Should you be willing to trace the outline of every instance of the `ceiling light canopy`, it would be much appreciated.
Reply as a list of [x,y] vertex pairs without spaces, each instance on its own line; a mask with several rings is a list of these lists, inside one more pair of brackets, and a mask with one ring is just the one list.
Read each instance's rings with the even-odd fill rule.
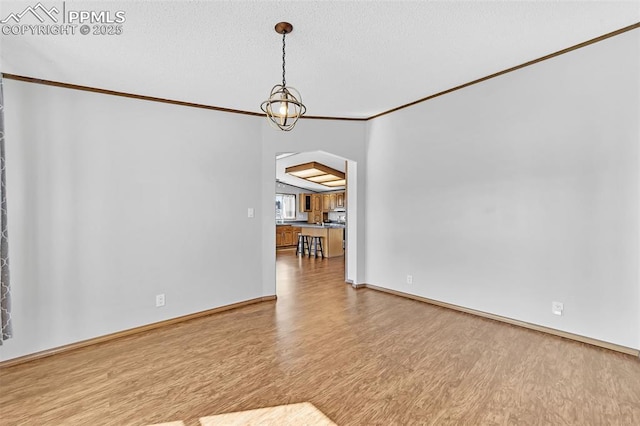
[[345,186],[346,184],[345,174],[332,168],[316,162],[311,162],[289,167],[285,168],[285,173],[319,184],[330,187],[336,187]]
[[300,117],[306,113],[306,107],[302,104],[301,95],[295,88],[286,86],[285,69],[285,36],[293,30],[293,26],[287,22],[281,22],[275,25],[275,31],[282,35],[282,84],[275,85],[271,90],[269,98],[261,104],[261,108],[266,114],[268,120],[271,125],[284,131],[288,131],[292,130]]

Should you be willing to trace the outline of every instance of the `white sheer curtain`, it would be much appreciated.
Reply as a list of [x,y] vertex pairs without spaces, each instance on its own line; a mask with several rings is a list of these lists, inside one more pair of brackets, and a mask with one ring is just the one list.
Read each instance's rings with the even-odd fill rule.
[[8,249],[7,205],[6,198],[6,177],[5,142],[4,119],[4,109],[3,86],[2,76],[0,73],[0,211],[0,292],[0,346],[4,340],[9,339],[12,335],[10,292],[9,258]]

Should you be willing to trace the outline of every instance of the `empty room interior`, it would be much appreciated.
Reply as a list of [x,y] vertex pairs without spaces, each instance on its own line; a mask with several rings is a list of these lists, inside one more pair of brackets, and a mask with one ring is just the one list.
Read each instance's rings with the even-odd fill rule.
[[0,140],[1,146],[0,425],[339,425],[640,424],[640,1],[211,1],[3,1],[0,5]]

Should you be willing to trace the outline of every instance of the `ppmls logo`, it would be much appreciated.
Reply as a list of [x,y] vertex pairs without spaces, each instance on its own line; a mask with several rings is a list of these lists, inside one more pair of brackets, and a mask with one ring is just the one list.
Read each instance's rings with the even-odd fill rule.
[[33,7],[29,6],[20,13],[16,14],[11,12],[4,20],[0,20],[0,24],[5,24],[12,20],[19,24],[24,16],[29,14],[35,16],[36,19],[44,24],[45,20],[41,15],[45,16],[55,23],[59,22],[55,16],[60,12],[57,8],[53,7],[47,11],[47,8],[40,3]]
[[53,6],[48,8],[39,2],[34,6],[28,6],[20,12],[13,12],[0,20],[2,35],[73,35],[77,34],[86,35],[121,35],[123,31],[123,24],[126,20],[125,11],[93,10],[67,10],[66,2],[62,2],[59,7]]

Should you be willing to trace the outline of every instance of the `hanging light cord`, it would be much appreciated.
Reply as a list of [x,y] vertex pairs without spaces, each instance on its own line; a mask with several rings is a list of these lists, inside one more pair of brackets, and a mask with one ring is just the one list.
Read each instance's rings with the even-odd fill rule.
[[283,42],[282,55],[282,83],[283,87],[286,86],[285,71],[285,40],[286,32],[283,32],[283,39],[282,44]]

